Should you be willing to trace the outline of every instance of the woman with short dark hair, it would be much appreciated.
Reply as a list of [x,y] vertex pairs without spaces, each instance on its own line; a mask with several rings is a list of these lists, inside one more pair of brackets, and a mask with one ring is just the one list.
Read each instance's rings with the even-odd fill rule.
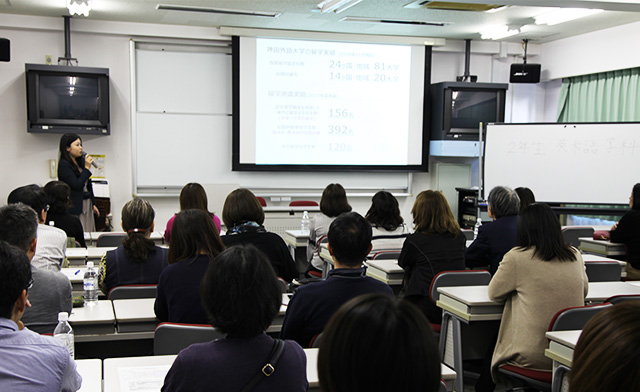
[[[208,211],[208,201],[206,192],[203,186],[198,183],[187,183],[182,189],[179,197],[180,207],[180,211],[188,209],[198,209],[205,212],[211,216],[219,233],[221,229],[221,223],[219,218],[213,213]],[[166,225],[164,236],[166,242],[170,243],[171,232],[176,215],[175,215],[169,219]]]
[[530,188],[524,187],[519,187],[514,189],[514,190],[518,196],[520,201],[520,212],[522,212],[525,208],[531,204],[535,203],[535,197],[533,193]]
[[552,361],[543,354],[548,345],[545,335],[551,320],[558,311],[565,308],[584,305],[584,301],[588,288],[588,281],[583,260],[578,250],[564,243],[559,222],[556,216],[548,205],[535,203],[527,207],[520,215],[517,246],[506,253],[488,287],[489,298],[505,305],[491,367],[494,380],[499,377],[497,370],[500,365],[508,364],[536,370],[551,371]]
[[405,299],[411,302],[423,311],[431,323],[440,324],[442,317],[442,310],[431,301],[429,295],[429,288],[434,277],[440,272],[450,270],[465,270],[464,255],[466,240],[443,194],[438,191],[427,190],[418,194],[412,209],[413,220],[415,232],[407,237],[404,243],[397,263],[404,269],[404,283],[401,293]]
[[308,271],[314,271],[317,273],[321,273],[324,262],[320,259],[317,241],[328,234],[329,227],[336,217],[345,212],[349,212],[353,209],[348,202],[346,192],[342,185],[337,183],[333,183],[326,186],[322,194],[320,202],[320,213],[314,215],[310,222],[309,245],[307,249],[307,255],[310,265]]
[[211,261],[221,253],[225,247],[209,214],[201,210],[189,209],[177,214],[173,227],[173,232],[169,245],[168,260],[169,266],[163,270],[159,280],[154,308],[156,316],[160,321],[205,324],[209,322],[207,315],[200,301],[199,291],[200,283]]
[[636,183],[629,198],[629,205],[631,209],[611,228],[610,235],[610,241],[616,243],[624,243],[627,248],[627,263],[626,268],[627,280],[640,280],[640,183]]
[[[266,257],[252,245],[231,247],[223,252],[209,265],[201,285],[201,296],[204,307],[210,316],[211,324],[222,332],[227,334],[226,338],[206,343],[194,344],[181,351],[167,374],[162,391],[230,391],[240,391],[258,374],[259,380],[252,391],[306,391],[308,387],[306,376],[306,357],[301,347],[295,341],[284,341],[284,348],[277,362],[270,359],[277,340],[264,333],[280,309],[282,297],[275,273]],[[268,362],[274,364],[275,371],[269,377],[262,375],[263,369]]]
[[372,197],[372,205],[364,217],[372,224],[372,248],[370,255],[382,250],[400,250],[406,237],[410,232],[400,213],[399,204],[396,198],[390,193],[386,191],[379,191]]
[[68,185],[61,181],[51,181],[42,188],[49,198],[49,210],[47,214],[47,218],[45,224],[49,225],[52,224],[56,227],[62,229],[67,235],[67,237],[73,237],[80,247],[87,248],[85,240],[83,228],[81,223],[77,216],[69,215],[68,211],[72,204],[70,200],[70,189]]
[[630,300],[602,310],[586,324],[575,347],[570,375],[569,392],[603,392],[640,391],[640,301]]
[[155,211],[148,201],[139,198],[135,198],[125,204],[121,213],[123,230],[127,235],[120,246],[116,249],[107,252],[100,262],[98,278],[101,290],[108,295],[112,288],[123,285],[136,284],[157,284],[161,273],[167,265],[167,249],[156,246],[150,236],[154,229]]
[[231,192],[226,198],[223,209],[223,220],[227,229],[226,235],[221,236],[223,243],[227,246],[252,244],[264,253],[267,257],[278,276],[288,282],[298,277],[298,272],[293,259],[285,242],[278,234],[267,231],[263,225],[265,217],[263,208],[253,193],[247,189],[240,188]]
[[440,358],[436,341],[428,321],[416,307],[405,301],[400,301],[382,294],[365,294],[357,297],[342,305],[332,317],[325,328],[321,338],[318,356],[318,373],[321,389],[328,392],[403,391],[437,392],[440,384]]

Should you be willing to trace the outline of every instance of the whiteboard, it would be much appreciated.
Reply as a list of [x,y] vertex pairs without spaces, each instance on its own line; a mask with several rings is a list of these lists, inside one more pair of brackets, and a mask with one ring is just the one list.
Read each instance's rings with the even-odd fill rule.
[[538,201],[583,204],[626,204],[634,184],[640,181],[640,123],[585,123],[578,124],[489,124],[486,132],[484,166],[484,180],[485,198],[493,187],[500,185],[511,187],[529,187]]
[[132,127],[132,152],[134,189],[136,194],[177,194],[184,184],[191,182],[206,184],[236,184],[246,188],[266,190],[322,190],[328,183],[339,182],[347,189],[388,190],[406,190],[409,186],[409,176],[405,173],[395,173],[329,172],[325,173],[275,172],[235,172],[231,170],[232,156],[232,78],[230,48],[223,50],[217,47],[152,43],[134,43],[132,47],[133,114]]

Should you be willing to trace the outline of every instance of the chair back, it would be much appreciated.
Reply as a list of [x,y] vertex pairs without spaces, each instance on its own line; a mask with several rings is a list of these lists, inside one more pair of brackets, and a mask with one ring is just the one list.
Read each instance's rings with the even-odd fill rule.
[[258,196],[255,198],[257,198],[261,205],[261,206],[266,207],[267,205],[266,200],[262,197]]
[[575,227],[566,227],[562,229],[562,233],[563,239],[565,244],[568,244],[577,248],[580,244],[579,237],[586,237],[593,238],[594,229],[591,227],[583,227],[577,226]]
[[552,388],[552,392],[557,392],[568,391],[569,385],[569,377],[570,369],[563,365],[558,365],[553,374]]
[[600,311],[609,307],[614,306],[609,303],[603,304],[574,307],[563,309],[557,312],[552,319],[549,325],[548,331],[578,330],[582,330],[588,321]]
[[447,392],[447,387],[444,381],[442,380],[441,380],[439,385],[438,392]]
[[96,241],[96,247],[116,247],[122,245],[123,240],[127,237],[127,233],[106,233],[99,236]]
[[226,337],[223,333],[209,325],[203,324],[192,324],[172,323],[162,322],[156,328],[154,334],[154,355],[174,355],[179,353],[179,351],[195,343],[202,343]]
[[611,297],[606,300],[605,303],[610,303],[613,305],[617,305],[623,302],[628,301],[640,301],[640,295],[617,295],[612,297]]
[[443,271],[437,274],[432,280],[429,291],[431,301],[435,304],[438,299],[440,294],[437,290],[438,287],[465,286],[484,285],[488,285],[491,279],[491,274],[485,270],[459,270],[457,271]]
[[371,260],[395,259],[396,260],[398,259],[401,252],[401,250],[386,250],[382,251],[379,251],[375,253],[371,256]]
[[108,300],[127,299],[152,298],[156,298],[157,290],[157,284],[142,284],[138,285],[127,285],[117,286],[112,288],[107,295]]
[[282,294],[287,293],[288,289],[288,284],[283,278],[279,277],[277,277],[279,287],[280,287]]
[[464,234],[465,238],[467,241],[472,240],[474,240],[474,231],[470,229],[461,229],[462,233]]
[[322,339],[323,335],[323,332],[321,332],[313,336],[309,344],[309,347],[312,348],[318,348],[320,347],[320,343]]
[[619,263],[614,261],[594,261],[590,262],[585,262],[586,269],[586,273],[588,277],[588,282],[596,282],[621,281],[621,268]]
[[316,207],[320,205],[317,202],[308,200],[300,200],[296,201],[291,201],[289,204],[290,207]]

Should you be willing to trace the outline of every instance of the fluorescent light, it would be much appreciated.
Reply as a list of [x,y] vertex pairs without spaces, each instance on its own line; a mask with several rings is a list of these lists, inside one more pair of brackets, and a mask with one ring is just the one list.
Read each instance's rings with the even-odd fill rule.
[[88,18],[91,8],[92,10],[91,0],[67,0],[67,7],[69,11],[70,15],[83,15]]
[[496,40],[509,37],[520,33],[520,29],[511,29],[506,25],[496,25],[498,26],[493,26],[486,29],[480,32],[481,35],[481,39],[487,39]]
[[339,13],[361,2],[363,0],[325,0],[317,4],[317,7],[322,11],[320,12],[325,13],[332,12]]
[[549,25],[554,25],[577,19],[595,14],[604,11],[601,9],[592,9],[570,8],[561,8],[551,12],[545,13],[535,17],[535,24],[540,25],[544,24]]
[[363,17],[344,17],[339,21],[344,22],[362,22],[373,23],[396,24],[408,25],[429,26],[433,26],[442,27],[451,24],[450,22],[426,21],[405,20],[395,19],[386,19]]
[[232,9],[226,9],[205,7],[189,6],[166,4],[158,4],[156,7],[157,10],[197,12],[230,15],[252,16],[276,18],[276,17],[281,16],[279,12],[246,11],[242,10]]

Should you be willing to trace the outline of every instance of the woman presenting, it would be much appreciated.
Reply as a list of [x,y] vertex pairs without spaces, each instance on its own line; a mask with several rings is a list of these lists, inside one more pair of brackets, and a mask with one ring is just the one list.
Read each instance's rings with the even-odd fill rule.
[[69,210],[69,214],[78,216],[83,226],[83,231],[88,232],[95,231],[95,226],[94,213],[99,216],[99,212],[96,206],[91,182],[90,178],[92,174],[89,170],[93,161],[92,157],[88,156],[83,153],[82,140],[78,135],[69,133],[62,136],[60,140],[59,151],[58,179],[68,184],[71,190],[70,195],[72,206]]

